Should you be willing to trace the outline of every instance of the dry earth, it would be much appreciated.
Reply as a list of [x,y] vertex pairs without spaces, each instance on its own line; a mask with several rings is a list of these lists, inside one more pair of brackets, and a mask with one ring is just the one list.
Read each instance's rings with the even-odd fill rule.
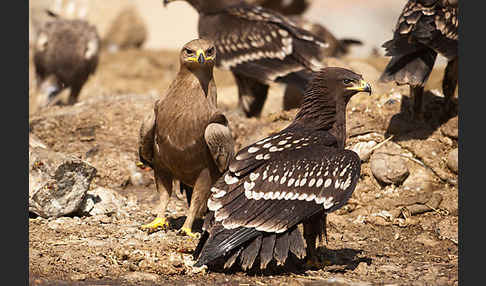
[[[105,215],[90,216],[76,215],[46,219],[31,215],[29,221],[29,269],[30,285],[299,285],[458,285],[458,176],[449,169],[446,162],[449,151],[457,147],[457,117],[444,119],[440,111],[442,69],[435,69],[428,83],[426,123],[414,124],[407,119],[408,89],[390,84],[380,84],[375,81],[387,60],[383,58],[329,60],[329,64],[349,67],[362,74],[373,86],[373,95],[357,94],[347,108],[348,127],[347,149],[359,142],[382,142],[394,136],[372,152],[390,154],[404,159],[410,173],[404,182],[396,185],[381,185],[372,174],[369,160],[363,163],[359,183],[348,204],[328,217],[328,241],[320,244],[321,255],[330,264],[319,271],[288,266],[263,272],[244,273],[237,269],[227,273],[210,272],[192,267],[191,253],[198,241],[175,235],[182,223],[187,206],[183,195],[174,194],[168,209],[172,229],[149,234],[140,230],[138,226],[153,220],[158,199],[151,171],[136,169],[138,129],[145,114],[152,111],[152,103],[167,87],[178,69],[177,52],[158,50],[130,50],[102,54],[98,70],[81,92],[80,102],[73,106],[55,106],[30,112],[30,131],[52,150],[76,155],[96,167],[98,171],[91,185],[91,190],[99,186],[115,190],[125,203],[117,210]],[[216,79],[220,106],[228,115],[238,149],[285,127],[292,119],[296,111],[281,112],[283,86],[273,85],[261,119],[246,119],[236,109],[236,88],[230,73],[216,69]],[[31,76],[29,97],[34,98],[35,77]],[[141,180],[133,180],[135,173],[141,174]],[[29,71],[33,76],[33,68],[30,61]]]

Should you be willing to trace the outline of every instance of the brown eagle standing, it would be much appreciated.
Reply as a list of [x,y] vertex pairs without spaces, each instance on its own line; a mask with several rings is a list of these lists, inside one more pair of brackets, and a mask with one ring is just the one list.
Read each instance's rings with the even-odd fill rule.
[[410,95],[414,100],[413,111],[413,118],[423,120],[422,99],[425,84],[432,70],[438,53],[449,59],[442,82],[442,87],[445,98],[445,105],[446,113],[453,113],[454,107],[453,98],[458,79],[458,0],[409,0],[405,6],[397,22],[393,39],[384,43],[383,46],[386,50],[386,56],[393,56],[379,79],[384,82],[393,81],[400,85],[408,84],[410,88]]
[[65,88],[70,88],[70,95],[68,100],[68,104],[73,104],[77,102],[80,91],[90,75],[94,73],[97,67],[100,42],[96,27],[83,20],[76,20],[62,19],[53,13],[48,11],[53,20],[48,21],[39,29],[37,38],[34,49],[34,62],[37,82],[38,102],[39,107],[45,106],[54,101],[57,94]]
[[139,141],[139,154],[142,162],[147,163],[153,168],[157,191],[160,196],[160,204],[158,208],[158,215],[153,222],[141,227],[153,231],[159,227],[168,227],[165,213],[172,191],[172,180],[179,180],[183,185],[193,189],[192,198],[187,217],[180,232],[195,237],[191,230],[195,218],[204,214],[211,186],[227,168],[229,161],[234,153],[234,143],[226,117],[217,109],[217,91],[213,76],[213,68],[216,56],[216,49],[211,42],[201,39],[196,39],[185,44],[180,53],[180,70],[164,95],[154,103],[154,114],[149,114],[145,119],[141,127]]
[[[218,51],[217,66],[231,70],[237,83],[239,95],[239,105],[248,117],[259,116],[266,100],[269,84],[273,82],[280,82],[297,86],[303,92],[311,77],[310,71],[318,70],[322,65],[319,56],[320,49],[327,46],[326,42],[311,33],[300,28],[285,17],[277,12],[257,6],[238,0],[184,0],[198,11],[199,15],[198,29],[199,37],[213,41]],[[176,0],[164,0],[165,5]]]
[[[204,232],[193,255],[198,259],[196,266],[219,264],[218,260],[223,259],[225,268],[231,267],[237,260],[244,270],[250,269],[257,259],[263,270],[273,258],[279,265],[284,264],[290,251],[300,258],[306,257],[315,263],[316,239],[325,230],[327,213],[337,210],[345,204],[353,192],[359,179],[361,163],[358,155],[354,151],[344,149],[346,136],[345,112],[346,106],[352,96],[362,91],[371,93],[371,87],[363,80],[362,76],[346,69],[334,67],[323,69],[316,73],[305,93],[302,105],[293,122],[287,127],[276,134],[263,139],[240,150],[230,163],[229,168],[211,188],[211,196],[207,203],[209,212],[206,216],[203,228]],[[303,223],[305,244],[297,227],[299,223]]]

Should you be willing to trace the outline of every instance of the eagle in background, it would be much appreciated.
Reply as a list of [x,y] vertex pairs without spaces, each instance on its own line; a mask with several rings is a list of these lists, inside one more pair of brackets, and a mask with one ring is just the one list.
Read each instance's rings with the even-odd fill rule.
[[[371,86],[363,80],[362,76],[344,68],[324,68],[315,74],[304,95],[304,100],[300,109],[292,123],[281,131],[241,149],[231,161],[228,169],[211,188],[212,193],[207,204],[209,211],[205,218],[202,235],[194,254],[197,261],[195,266],[224,264],[224,268],[230,268],[237,260],[243,270],[250,269],[257,260],[263,270],[273,258],[280,265],[284,264],[290,252],[301,258],[306,256],[311,264],[316,264],[316,240],[326,229],[326,214],[342,207],[353,193],[360,175],[361,162],[359,156],[353,151],[344,149],[346,136],[345,107],[353,95],[359,92],[371,92]],[[303,222],[305,244],[297,226]]]
[[[267,96],[269,85],[273,82],[278,82],[295,85],[303,92],[310,80],[312,71],[317,71],[322,67],[321,60],[319,56],[321,48],[329,46],[324,40],[319,38],[310,32],[299,27],[284,16],[272,10],[249,4],[239,0],[186,0],[199,14],[198,31],[199,37],[213,41],[218,52],[216,63],[218,67],[231,70],[237,83],[239,96],[239,105],[247,117],[252,117],[260,115]],[[165,5],[176,0],[163,0]]]
[[35,69],[37,87],[37,107],[42,107],[53,103],[57,100],[56,96],[65,88],[70,88],[70,92],[68,104],[73,104],[77,102],[80,92],[90,75],[95,73],[98,63],[100,44],[100,39],[96,27],[84,20],[76,19],[63,19],[50,11],[46,11],[51,19],[45,23],[38,29],[37,36],[34,47],[34,54],[33,58]]
[[424,87],[433,68],[438,53],[444,56],[448,61],[443,77],[442,86],[445,99],[444,105],[447,115],[453,115],[455,107],[453,99],[458,80],[458,0],[409,0],[404,7],[396,25],[393,38],[383,44],[387,55],[392,57],[381,76],[380,81],[385,82],[394,81],[399,85],[410,85],[410,94],[414,102],[412,112],[414,119],[423,120],[422,102]]

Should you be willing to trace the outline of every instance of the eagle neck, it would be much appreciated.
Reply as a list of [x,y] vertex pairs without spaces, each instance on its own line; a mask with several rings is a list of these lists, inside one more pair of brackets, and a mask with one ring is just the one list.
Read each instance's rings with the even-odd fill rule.
[[311,89],[306,92],[301,107],[294,120],[292,125],[301,126],[306,129],[321,130],[327,131],[336,137],[338,144],[338,148],[343,149],[345,144],[346,121],[345,114],[345,108],[346,104],[344,100],[340,100],[336,102],[335,98],[340,98],[331,94],[326,90],[316,91]]
[[193,79],[197,80],[199,82],[200,86],[204,93],[205,97],[208,97],[209,93],[209,89],[212,84],[214,87],[213,68],[208,66],[204,66],[199,68],[190,69],[188,68],[184,65],[182,65],[179,73],[182,77],[186,76]]

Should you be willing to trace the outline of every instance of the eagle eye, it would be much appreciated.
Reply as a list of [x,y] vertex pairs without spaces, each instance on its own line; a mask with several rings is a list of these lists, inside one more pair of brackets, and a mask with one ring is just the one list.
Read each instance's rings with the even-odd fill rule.
[[206,55],[208,56],[212,56],[214,52],[214,47],[212,47],[206,50]]
[[186,55],[190,55],[189,56],[194,54],[194,50],[193,52],[192,50],[188,48],[184,48],[184,52]]

